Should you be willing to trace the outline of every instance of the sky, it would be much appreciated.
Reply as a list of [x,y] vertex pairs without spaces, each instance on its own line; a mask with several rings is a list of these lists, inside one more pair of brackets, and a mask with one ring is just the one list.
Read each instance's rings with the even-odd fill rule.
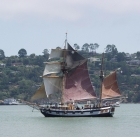
[[37,55],[43,55],[43,50],[46,49],[50,50],[52,48],[61,47],[63,48],[66,35],[67,32],[67,39],[72,47],[75,43],[82,47],[86,43],[98,43],[99,45],[97,52],[101,53],[104,52],[105,48],[108,44],[114,44],[119,52],[123,52],[132,54],[140,50],[140,0],[0,0],[0,47],[4,52],[6,56],[18,55],[18,51],[23,48],[27,51],[27,56],[33,53]]

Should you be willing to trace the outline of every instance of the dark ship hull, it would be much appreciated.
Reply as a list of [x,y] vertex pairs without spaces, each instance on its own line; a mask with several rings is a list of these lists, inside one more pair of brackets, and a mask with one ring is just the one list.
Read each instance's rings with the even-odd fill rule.
[[110,106],[108,107],[97,108],[89,109],[73,110],[65,110],[57,109],[45,108],[41,108],[40,110],[42,114],[46,117],[113,117],[114,111],[115,111],[115,107]]

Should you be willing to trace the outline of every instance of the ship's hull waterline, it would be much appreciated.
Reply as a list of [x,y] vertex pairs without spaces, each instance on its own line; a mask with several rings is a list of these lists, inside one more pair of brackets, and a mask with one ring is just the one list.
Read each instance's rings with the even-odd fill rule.
[[46,117],[113,117],[113,116],[115,109],[114,107],[104,107],[102,108],[89,109],[75,110],[65,110],[55,109],[41,108],[40,110],[42,114]]

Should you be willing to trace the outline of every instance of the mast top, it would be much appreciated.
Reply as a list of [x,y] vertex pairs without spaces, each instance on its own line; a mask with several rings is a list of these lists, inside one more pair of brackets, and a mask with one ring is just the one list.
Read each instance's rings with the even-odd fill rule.
[[67,31],[66,33],[66,41],[67,39]]
[[66,31],[66,36],[64,49],[68,48],[67,47],[67,33]]

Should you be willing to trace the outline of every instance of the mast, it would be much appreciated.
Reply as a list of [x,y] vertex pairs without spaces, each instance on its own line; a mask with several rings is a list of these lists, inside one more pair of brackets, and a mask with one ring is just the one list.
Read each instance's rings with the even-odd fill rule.
[[[66,32],[66,36],[64,49],[67,49],[67,34]],[[65,56],[64,55],[64,57],[65,57]]]
[[65,84],[65,74],[66,70],[65,66],[66,62],[66,57],[67,43],[67,34],[66,32],[66,36],[64,50],[63,61],[62,65],[63,63],[62,68],[63,75],[62,86],[62,95],[61,99],[62,105],[64,103],[63,94],[64,94]]
[[104,77],[103,70],[104,57],[104,53],[102,53],[102,60],[101,65],[100,76],[99,76],[101,81],[101,85],[100,94],[100,99],[99,102],[100,100],[99,104],[101,108],[102,104],[102,85]]

